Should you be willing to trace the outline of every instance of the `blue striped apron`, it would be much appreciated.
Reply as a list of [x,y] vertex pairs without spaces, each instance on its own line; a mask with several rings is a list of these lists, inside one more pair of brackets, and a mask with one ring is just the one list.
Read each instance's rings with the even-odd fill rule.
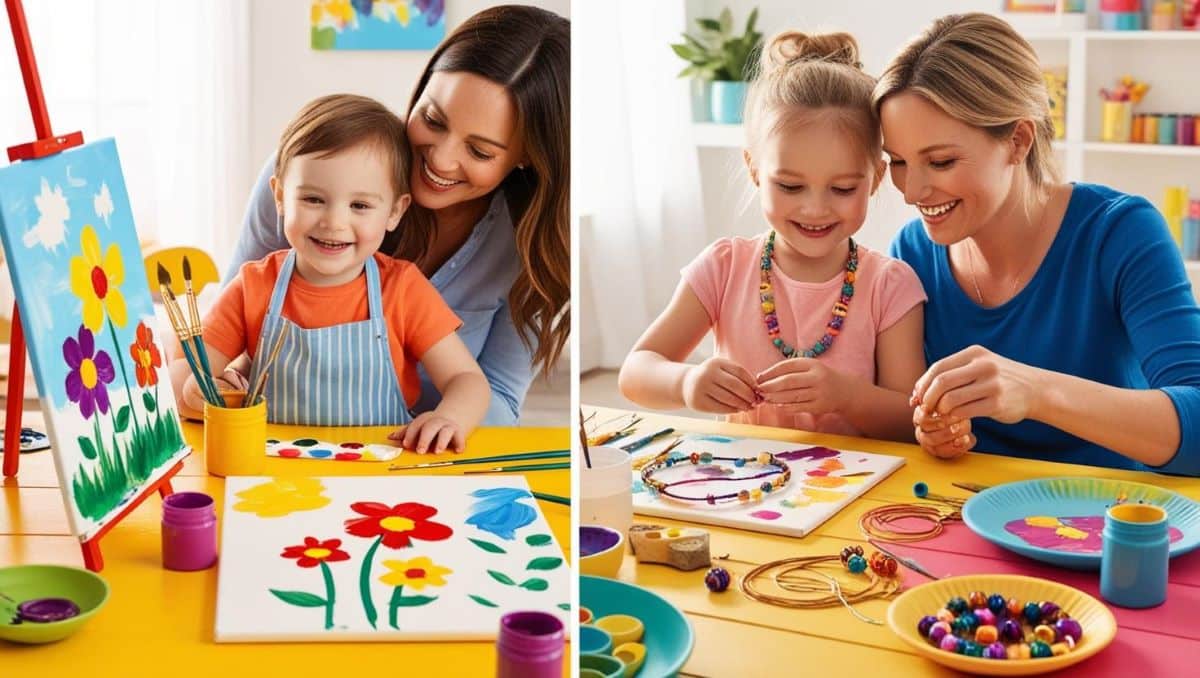
[[270,368],[264,391],[270,423],[329,426],[401,425],[411,421],[392,360],[381,302],[381,289],[377,265],[372,256],[365,261],[370,319],[315,329],[304,329],[280,315],[295,265],[296,252],[292,250],[286,258],[275,285],[259,339],[249,380],[254,384],[280,332],[287,331],[276,360]]

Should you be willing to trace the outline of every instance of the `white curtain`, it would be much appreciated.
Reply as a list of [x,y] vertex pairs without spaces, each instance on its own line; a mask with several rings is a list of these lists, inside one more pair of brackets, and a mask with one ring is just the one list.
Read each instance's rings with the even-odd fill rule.
[[[115,136],[140,239],[166,245],[193,245],[216,257],[219,271],[235,241],[254,162],[249,156],[249,5],[247,0],[205,0],[200,3],[174,0],[25,0],[24,8],[54,133],[82,130],[86,142]],[[0,13],[0,146],[6,147],[33,140],[34,132],[6,13]],[[11,286],[6,270],[0,278],[0,314],[7,316],[12,306]]]
[[685,3],[621,0],[603,3],[584,2],[573,5],[573,207],[579,232],[580,282],[581,372],[598,367],[618,367],[635,341],[666,304],[679,280],[678,270],[706,245],[697,149],[692,140],[688,82],[675,77],[685,64],[668,48],[686,28]]

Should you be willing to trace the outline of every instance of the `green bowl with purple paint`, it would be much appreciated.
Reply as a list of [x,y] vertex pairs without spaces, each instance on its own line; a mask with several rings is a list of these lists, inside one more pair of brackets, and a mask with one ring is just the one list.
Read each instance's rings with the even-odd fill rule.
[[[98,575],[85,569],[55,565],[22,565],[0,568],[0,639],[20,644],[41,644],[55,642],[66,638],[80,629],[108,601],[109,587],[106,581]],[[41,599],[65,599],[78,608],[78,614],[57,621],[41,622],[30,621],[12,622],[19,605]]]

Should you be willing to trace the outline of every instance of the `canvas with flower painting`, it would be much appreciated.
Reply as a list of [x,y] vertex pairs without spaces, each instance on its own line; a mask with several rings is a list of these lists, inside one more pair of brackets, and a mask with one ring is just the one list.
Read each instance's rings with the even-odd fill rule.
[[365,477],[294,478],[236,477],[227,478],[217,603],[215,638],[219,642],[411,640],[494,640],[502,614],[516,610],[544,610],[569,623],[570,572],[562,553],[523,477],[477,478],[439,476],[395,478]]
[[0,229],[10,269],[72,531],[82,539],[89,537],[189,451],[182,438],[171,387],[155,332],[155,316],[115,143],[108,138],[41,159],[16,163],[0,170]]
[[313,50],[433,50],[445,37],[444,0],[312,0],[310,15],[310,37]]

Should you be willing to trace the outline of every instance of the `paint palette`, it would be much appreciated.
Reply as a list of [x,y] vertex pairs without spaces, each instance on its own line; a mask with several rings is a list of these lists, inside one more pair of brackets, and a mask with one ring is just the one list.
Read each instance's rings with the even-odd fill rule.
[[293,642],[495,640],[503,614],[518,610],[545,611],[570,624],[570,569],[523,477],[425,477],[227,477],[214,636],[217,642]]
[[[51,448],[50,441],[46,434],[34,429],[22,427],[20,437],[20,452],[25,453],[34,452]],[[0,428],[0,452],[3,452],[3,444],[4,430]]]
[[373,462],[390,461],[400,456],[402,449],[397,446],[381,444],[367,444],[356,442],[344,442],[338,443],[326,442],[310,438],[301,438],[292,440],[267,439],[266,444],[266,455],[274,457],[340,461],[362,461]]
[[1102,548],[1101,533],[1107,508],[1118,501],[1148,503],[1163,507],[1168,514],[1171,557],[1200,547],[1200,504],[1173,492],[1153,485],[1109,479],[1064,477],[1039,479],[1009,483],[990,488],[970,498],[962,511],[964,521],[976,534],[1002,547],[1034,559],[1072,569],[1091,570],[1099,569]]
[[797,537],[807,535],[843,508],[903,465],[905,460],[900,457],[824,447],[810,447],[787,442],[716,436],[689,436],[671,452],[686,458],[693,453],[710,453],[715,457],[755,457],[761,452],[770,452],[787,463],[792,475],[788,484],[771,492],[760,501],[707,504],[703,499],[707,494],[720,494],[757,489],[766,478],[750,479],[759,469],[736,468],[733,463],[695,464],[685,461],[655,472],[654,479],[668,483],[685,482],[672,490],[686,495],[698,497],[699,501],[683,501],[659,495],[653,497],[641,479],[638,461],[654,457],[670,443],[658,443],[637,455],[634,461],[632,496],[634,513]]

